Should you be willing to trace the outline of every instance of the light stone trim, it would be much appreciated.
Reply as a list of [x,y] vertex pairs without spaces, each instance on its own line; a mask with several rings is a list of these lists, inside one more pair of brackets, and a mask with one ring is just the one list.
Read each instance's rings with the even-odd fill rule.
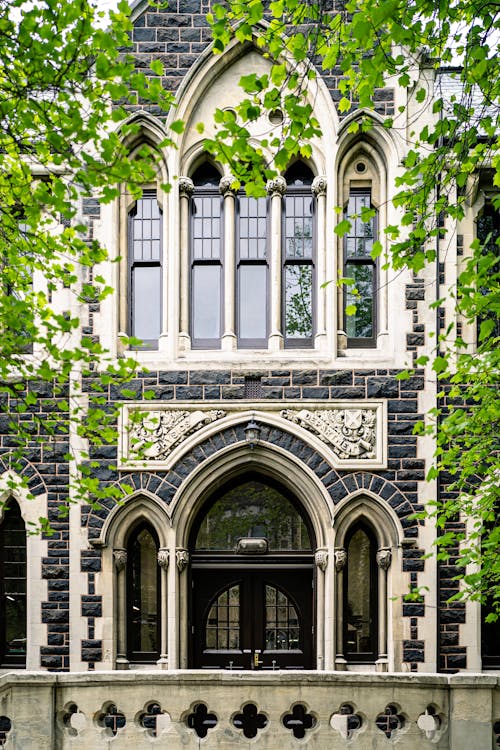
[[[304,399],[299,410],[296,402],[278,401],[268,404],[241,400],[233,404],[220,400],[194,404],[188,401],[166,404],[162,402],[129,402],[122,407],[119,428],[120,435],[118,464],[121,470],[170,470],[181,457],[203,441],[228,428],[253,420],[294,434],[321,455],[334,469],[385,469],[387,462],[387,405],[385,400],[347,401],[331,401],[326,408],[324,402]],[[143,452],[139,458],[139,447]]]

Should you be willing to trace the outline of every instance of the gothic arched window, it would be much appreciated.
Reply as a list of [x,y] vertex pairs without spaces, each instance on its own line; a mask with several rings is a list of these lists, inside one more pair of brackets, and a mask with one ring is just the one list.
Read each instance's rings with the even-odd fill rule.
[[371,529],[364,523],[358,523],[348,532],[345,543],[347,558],[344,588],[344,654],[349,661],[374,661],[378,655],[378,571],[376,559],[377,546]]
[[25,526],[18,504],[11,499],[6,502],[6,510],[0,526],[0,667],[25,667],[27,638],[26,615],[26,533]]
[[160,655],[160,570],[157,560],[159,544],[155,533],[149,525],[143,523],[133,531],[128,541],[127,551],[127,656],[129,661],[141,663],[156,662]]

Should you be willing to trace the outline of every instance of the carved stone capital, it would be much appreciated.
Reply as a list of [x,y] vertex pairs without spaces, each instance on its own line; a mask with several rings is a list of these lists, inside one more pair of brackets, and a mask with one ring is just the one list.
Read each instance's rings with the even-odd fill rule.
[[378,566],[383,570],[387,570],[390,566],[392,558],[392,554],[390,549],[386,548],[382,548],[377,551],[376,558]]
[[220,193],[224,196],[229,193],[234,195],[236,191],[231,187],[234,181],[234,177],[228,175],[222,177],[219,184],[219,189]]
[[328,551],[325,549],[318,549],[315,553],[315,563],[318,568],[324,572],[326,570],[328,563]]
[[190,177],[180,176],[178,182],[180,195],[183,196],[189,197],[193,194],[194,190],[194,184]]
[[167,570],[169,565],[169,550],[166,548],[160,548],[157,555],[157,560],[158,564],[162,569]]
[[277,196],[283,196],[286,191],[287,185],[286,181],[282,176],[278,176],[273,179],[268,181],[267,186],[266,185],[268,194],[272,197]]
[[176,550],[176,560],[177,568],[181,574],[187,566],[189,562],[189,551],[180,548]]
[[313,194],[317,197],[321,195],[326,195],[327,186],[327,182],[326,177],[321,175],[314,178],[311,189],[312,189]]
[[335,568],[337,572],[342,571],[346,564],[347,560],[347,551],[343,548],[339,548],[334,551],[335,563]]
[[113,555],[115,567],[118,572],[122,571],[125,567],[127,562],[127,553],[126,549],[119,548],[113,550]]

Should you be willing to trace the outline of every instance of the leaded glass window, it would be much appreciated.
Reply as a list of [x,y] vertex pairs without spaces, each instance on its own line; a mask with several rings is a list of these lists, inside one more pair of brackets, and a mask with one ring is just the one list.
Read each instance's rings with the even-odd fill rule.
[[268,584],[265,587],[265,650],[293,650],[300,648],[300,625],[297,610],[286,594],[275,587]]
[[0,666],[5,667],[16,666],[25,668],[26,660],[27,629],[26,622],[26,532],[24,522],[18,505],[12,499],[7,502],[4,518],[0,526]]
[[226,589],[218,595],[209,610],[206,622],[205,635],[205,648],[210,649],[234,650],[240,648],[240,585],[236,584]]

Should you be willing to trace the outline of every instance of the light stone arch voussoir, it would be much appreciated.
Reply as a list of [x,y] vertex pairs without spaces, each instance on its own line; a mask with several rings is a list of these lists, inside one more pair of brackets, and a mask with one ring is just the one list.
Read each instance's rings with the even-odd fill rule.
[[348,496],[336,506],[334,519],[335,539],[335,546],[340,548],[344,547],[346,536],[352,525],[360,521],[367,521],[375,531],[379,547],[388,548],[396,548],[402,545],[404,537],[404,531],[397,515],[390,505],[381,498],[369,490],[363,489]]
[[227,446],[199,465],[181,485],[172,503],[172,524],[176,529],[178,547],[187,548],[192,525],[203,505],[219,486],[250,471],[254,471],[277,481],[294,495],[301,504],[311,523],[315,535],[316,547],[321,548],[327,546],[328,530],[332,525],[333,506],[330,496],[320,480],[309,467],[288,452],[277,446],[267,443],[259,444],[251,451],[246,443],[240,443],[233,446]]
[[130,495],[122,502],[114,507],[107,517],[96,539],[91,540],[92,546],[99,547],[125,548],[128,535],[133,527],[144,521],[151,525],[157,533],[160,547],[168,547],[167,530],[170,525],[170,520],[166,511],[165,504],[157,497],[146,490],[138,490]]

